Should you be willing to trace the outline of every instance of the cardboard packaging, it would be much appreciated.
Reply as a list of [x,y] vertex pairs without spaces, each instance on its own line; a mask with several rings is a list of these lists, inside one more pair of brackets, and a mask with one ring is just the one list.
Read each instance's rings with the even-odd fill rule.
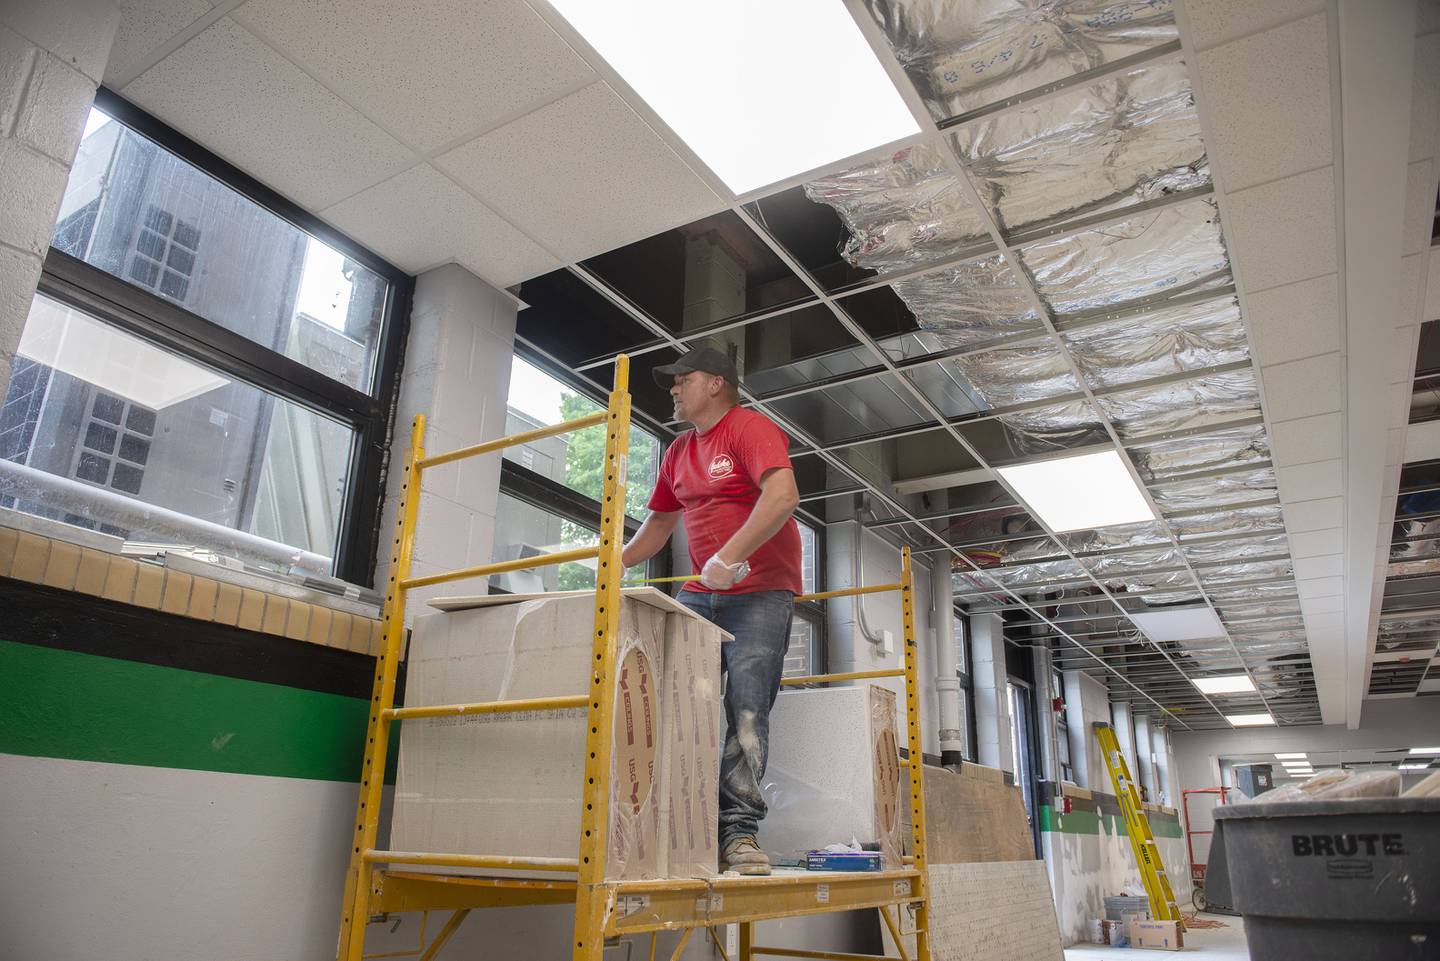
[[1164,950],[1179,951],[1184,947],[1183,938],[1183,928],[1179,922],[1173,920],[1167,921],[1160,921],[1145,919],[1135,919],[1129,922],[1128,934],[1131,947]]
[[721,640],[730,636],[699,617],[672,614],[667,620],[664,653],[664,671],[660,686],[662,723],[660,779],[665,797],[659,813],[661,842],[665,851],[665,877],[709,878],[718,873],[718,800],[719,748],[725,727],[721,685]]
[[774,857],[804,863],[807,852],[835,843],[858,842],[878,848],[886,869],[901,867],[901,770],[898,752],[896,696],[890,689],[874,685],[824,689],[784,690],[779,695],[770,716],[769,760],[762,790],[769,810],[760,827],[759,844]]
[[[400,724],[399,756],[390,847],[395,850],[574,859],[578,855],[586,720],[584,707],[510,714],[411,719]],[[411,636],[405,697],[407,707],[583,694],[589,682],[594,594],[573,593],[436,599],[430,603],[444,612],[417,618]],[[648,588],[624,591],[617,644],[616,700],[606,877],[611,880],[666,877],[668,852],[661,840],[661,811],[667,807],[667,791],[660,770],[664,753],[661,686],[671,619],[692,621],[696,647],[705,642],[717,648],[713,660],[696,666],[718,692],[720,632],[657,590]],[[497,873],[445,867],[430,869],[437,873]]]

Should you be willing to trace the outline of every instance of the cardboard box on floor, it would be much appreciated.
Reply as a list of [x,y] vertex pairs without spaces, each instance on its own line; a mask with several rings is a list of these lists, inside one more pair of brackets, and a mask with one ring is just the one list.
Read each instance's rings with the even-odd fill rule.
[[[400,850],[540,857],[576,858],[579,846],[586,712],[585,708],[509,714],[412,719],[401,724],[391,847]],[[685,761],[691,777],[675,779],[666,763],[678,756],[666,737],[696,734],[694,722],[683,728],[665,724],[662,707],[678,693],[692,718],[707,722],[719,708],[719,644],[730,636],[651,587],[623,592],[617,648],[616,705],[606,877],[614,880],[670,877],[672,855],[679,876],[713,875],[717,869],[713,830],[672,850],[668,842],[672,794],[677,811],[696,805],[713,817],[719,758],[714,749],[695,752]],[[594,594],[587,592],[435,599],[431,604],[445,612],[417,618],[410,643],[405,704],[411,706],[547,697],[585,692],[590,670]],[[666,675],[667,657],[687,664],[685,676]],[[477,873],[453,868],[433,868],[437,873]]]
[[1128,935],[1131,948],[1141,948],[1178,951],[1184,947],[1183,938],[1183,927],[1179,921],[1160,921],[1136,918],[1129,923]]

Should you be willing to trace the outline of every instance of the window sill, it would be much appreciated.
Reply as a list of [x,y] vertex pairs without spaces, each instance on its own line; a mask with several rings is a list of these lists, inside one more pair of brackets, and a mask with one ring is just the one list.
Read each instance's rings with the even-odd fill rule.
[[167,613],[373,656],[378,655],[382,642],[379,606],[181,556],[136,557],[120,554],[117,539],[7,510],[0,511],[0,576]]

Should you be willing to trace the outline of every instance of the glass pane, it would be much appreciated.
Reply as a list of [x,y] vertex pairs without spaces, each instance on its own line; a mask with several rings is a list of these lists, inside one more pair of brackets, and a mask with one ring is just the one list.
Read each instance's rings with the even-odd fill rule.
[[804,593],[812,593],[817,590],[818,574],[817,534],[815,529],[803,523],[798,523],[802,552],[801,560],[802,572],[802,587]]
[[789,642],[784,659],[783,676],[788,677],[806,676],[812,674],[813,652],[815,637],[815,624],[805,617],[796,615],[792,620]]
[[[537,556],[547,553],[596,546],[599,534],[593,528],[566,520],[536,505],[501,491],[499,495],[492,561],[497,562]],[[590,590],[595,587],[596,560],[592,559],[492,576],[491,586],[507,592],[525,594],[551,591]],[[624,584],[637,584],[647,576],[645,564],[626,571]]]
[[[597,500],[602,496],[605,431],[602,424],[503,450],[503,456],[537,473]],[[602,407],[517,356],[513,361],[507,406],[507,435],[551,425],[601,411]],[[641,520],[649,514],[646,504],[655,484],[661,451],[658,441],[651,435],[632,424],[627,463],[626,509],[629,515]]]
[[119,123],[94,110],[74,162],[51,245],[360,391],[370,392],[389,284],[383,278]]
[[812,297],[809,288],[732,212],[727,211],[587,260],[582,265],[670,331],[679,334]]
[[[138,541],[195,546],[288,570],[298,550],[313,554],[299,565],[310,570],[330,571],[354,438],[349,427],[162,350],[42,295],[35,298],[21,339],[0,418],[0,459],[10,462],[0,473],[0,505]],[[276,543],[237,549],[219,527],[243,531]]]

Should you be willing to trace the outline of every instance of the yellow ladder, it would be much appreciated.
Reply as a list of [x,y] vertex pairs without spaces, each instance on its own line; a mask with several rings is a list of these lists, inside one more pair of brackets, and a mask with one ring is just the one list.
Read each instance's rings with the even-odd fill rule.
[[1150,904],[1152,919],[1183,921],[1165,871],[1160,853],[1142,805],[1141,799],[1111,725],[1097,721],[1094,726],[1117,799],[1126,824],[1129,838]]

